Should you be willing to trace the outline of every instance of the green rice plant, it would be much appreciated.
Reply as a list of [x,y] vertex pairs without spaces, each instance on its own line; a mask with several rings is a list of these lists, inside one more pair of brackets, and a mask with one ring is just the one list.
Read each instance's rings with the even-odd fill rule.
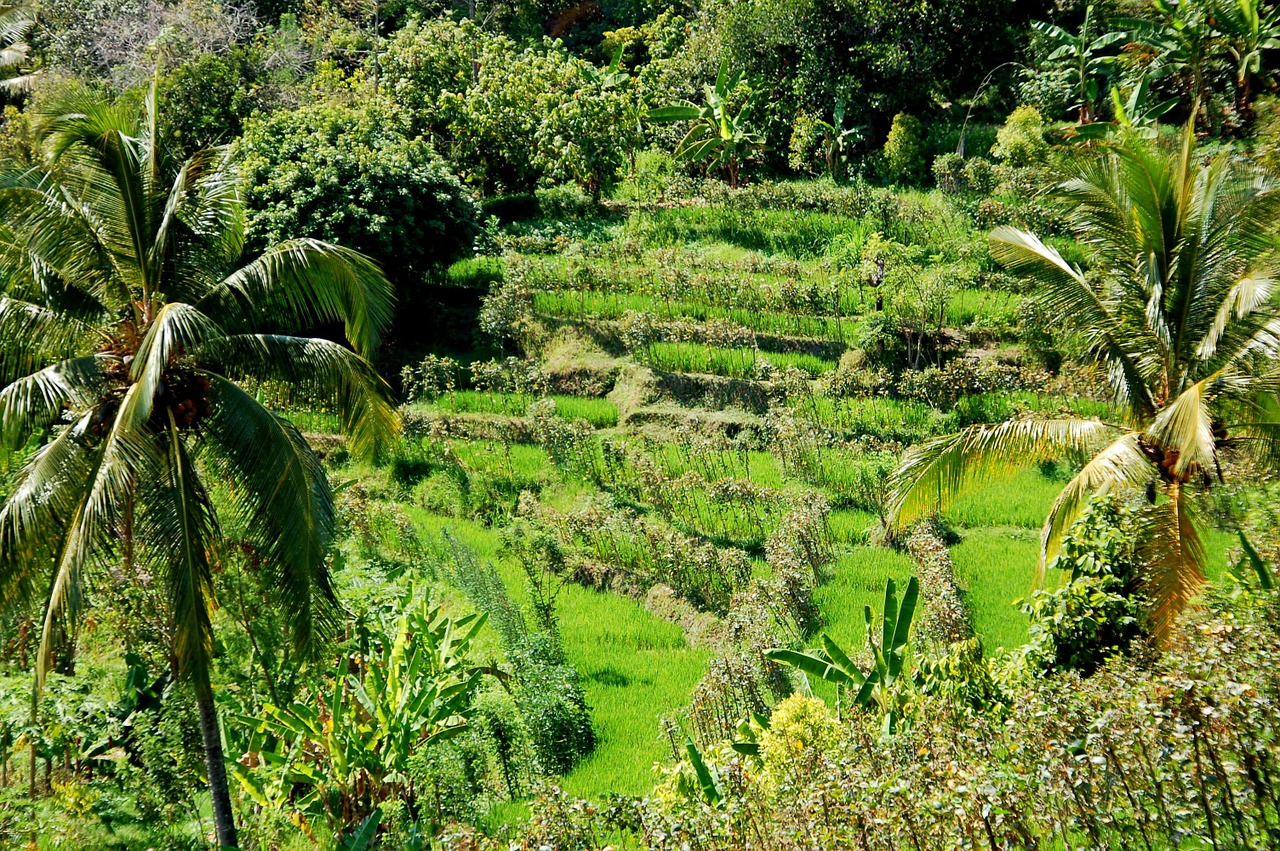
[[776,367],[780,369],[795,368],[807,373],[811,378],[816,378],[836,368],[838,362],[811,354],[798,352],[769,352],[761,355]]
[[703,301],[674,300],[656,296],[632,293],[596,293],[564,291],[536,292],[533,299],[535,313],[541,316],[577,320],[621,320],[631,311],[674,320],[689,320],[701,322],[716,320],[733,323],[764,334],[842,341],[855,338],[860,326],[855,316],[820,316],[757,310],[740,307],[720,306]]
[[1006,527],[967,529],[961,542],[950,549],[957,580],[961,584],[974,628],[989,648],[1016,648],[1028,641],[1028,617],[1015,602],[1028,596],[1032,589],[1039,553],[1038,534],[1032,530]]
[[946,324],[951,327],[964,328],[979,322],[989,326],[999,324],[1016,327],[1020,318],[1019,309],[1023,299],[1018,295],[1003,291],[986,289],[961,288],[957,290],[946,306],[945,315]]
[[[440,396],[429,405],[431,410],[452,413],[468,413],[513,416],[523,416],[536,397],[528,394],[498,393],[475,391],[454,391]],[[555,403],[556,416],[570,420],[584,419],[597,428],[609,428],[617,425],[618,413],[616,405],[606,399],[556,395],[549,396]]]
[[962,527],[1015,527],[1039,531],[1053,503],[1065,484],[1065,479],[1054,475],[1046,476],[1039,468],[1028,468],[1006,477],[999,477],[983,485],[973,487],[951,505],[944,514],[949,521]]
[[675,246],[703,242],[723,242],[771,254],[801,258],[821,256],[837,236],[853,228],[848,218],[823,213],[717,207],[690,206],[664,209],[633,215],[623,228],[623,235],[648,245]]
[[341,419],[337,414],[325,410],[303,409],[290,409],[284,413],[285,418],[305,434],[323,434],[328,435],[341,434],[343,430]]
[[477,256],[456,261],[445,270],[443,277],[444,282],[450,286],[487,291],[491,284],[503,279],[503,258],[490,256]]
[[430,409],[441,412],[517,416],[522,416],[534,397],[526,394],[498,393],[466,390],[444,393],[431,403]]
[[555,412],[557,416],[570,420],[584,419],[596,428],[611,428],[617,426],[619,414],[617,406],[608,399],[600,398],[557,395],[549,397],[555,401]]
[[881,397],[858,397],[840,398],[814,396],[805,400],[797,409],[797,414],[824,428],[836,431],[850,437],[866,436],[881,440],[914,443],[929,437],[947,433],[951,425],[945,416],[925,403]]
[[639,355],[644,362],[655,368],[673,372],[710,374],[742,379],[749,379],[754,376],[759,354],[752,348],[719,349],[691,343],[675,343],[659,342],[651,344]]

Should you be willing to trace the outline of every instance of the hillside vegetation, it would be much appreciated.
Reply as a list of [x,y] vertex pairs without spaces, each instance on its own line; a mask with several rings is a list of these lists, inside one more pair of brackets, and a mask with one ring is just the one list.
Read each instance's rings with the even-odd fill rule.
[[161,0],[57,0],[0,9],[0,847],[42,849],[633,849],[1265,848],[1280,833],[1280,615],[1277,471],[1280,467],[1280,111],[1280,10],[1258,0],[1021,3],[1010,0],[716,0],[709,5]]

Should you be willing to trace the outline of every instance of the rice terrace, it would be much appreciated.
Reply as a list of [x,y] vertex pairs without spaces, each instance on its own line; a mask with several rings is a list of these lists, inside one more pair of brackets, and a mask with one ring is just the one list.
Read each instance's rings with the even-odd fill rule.
[[33,0],[0,7],[0,848],[325,851],[824,851],[828,849],[1269,849],[1280,843],[1280,4],[1251,0],[727,0],[622,3],[612,0]]

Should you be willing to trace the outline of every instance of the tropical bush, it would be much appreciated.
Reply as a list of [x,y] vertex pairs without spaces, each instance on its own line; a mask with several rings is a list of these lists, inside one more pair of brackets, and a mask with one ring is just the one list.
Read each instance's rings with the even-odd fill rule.
[[252,246],[264,246],[283,239],[308,238],[331,240],[361,252],[383,266],[405,296],[420,286],[424,275],[471,253],[479,232],[476,207],[450,169],[425,140],[409,137],[392,109],[377,102],[356,103],[354,98],[372,95],[358,89],[351,94],[249,120],[237,149],[244,174],[249,212],[248,231]]
[[1094,497],[1064,537],[1060,553],[1050,568],[1064,572],[1064,582],[1058,589],[1035,591],[1024,607],[1031,620],[1031,640],[1025,651],[1032,662],[1049,671],[1075,671],[1091,674],[1111,656],[1125,652],[1144,632],[1133,515],[1113,495]]
[[997,134],[997,141],[991,152],[994,157],[1009,166],[1016,168],[1029,166],[1042,165],[1045,161],[1050,148],[1045,138],[1045,124],[1040,112],[1033,106],[1019,106],[1008,118]]
[[884,166],[887,175],[892,181],[911,184],[920,182],[924,175],[925,164],[925,144],[923,126],[917,118],[905,113],[899,113],[894,119],[883,149]]

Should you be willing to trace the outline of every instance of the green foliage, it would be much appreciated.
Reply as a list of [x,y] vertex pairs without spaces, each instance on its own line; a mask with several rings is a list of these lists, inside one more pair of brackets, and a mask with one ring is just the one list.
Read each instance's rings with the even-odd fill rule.
[[965,161],[963,169],[964,182],[971,191],[980,194],[989,194],[996,189],[997,177],[991,162],[981,157],[974,157]]
[[[272,245],[245,262],[242,197],[226,151],[206,149],[178,162],[167,148],[153,88],[140,110],[77,91],[45,106],[37,139],[43,154],[37,168],[9,163],[0,208],[23,247],[3,260],[6,298],[0,301],[0,443],[6,451],[37,444],[0,511],[0,570],[6,607],[27,605],[46,593],[35,669],[37,689],[53,666],[53,651],[86,614],[86,587],[103,564],[119,570],[107,587],[152,586],[147,615],[159,622],[166,659],[195,692],[219,842],[236,843],[210,676],[214,656],[213,610],[226,524],[236,524],[261,561],[267,605],[284,608],[283,631],[298,650],[314,648],[334,626],[338,609],[325,557],[335,531],[334,497],[318,457],[296,428],[267,409],[237,382],[286,385],[283,398],[334,406],[355,454],[370,457],[399,427],[382,382],[368,363],[390,317],[390,286],[360,254],[314,239]],[[350,348],[331,341],[292,335],[322,324],[342,325]]]
[[241,135],[245,121],[263,102],[256,83],[258,57],[247,49],[237,47],[225,55],[209,53],[200,54],[171,69],[160,78],[158,92],[160,110],[171,119],[165,125],[170,138],[167,143],[181,159],[202,148],[231,142]]
[[497,626],[511,669],[510,687],[521,715],[521,723],[539,769],[544,773],[565,774],[596,747],[596,739],[578,672],[566,662],[559,636],[554,603],[562,583],[563,555],[554,539],[540,529],[511,528],[504,537],[504,547],[513,550],[527,579],[538,629],[530,629],[523,610],[512,602],[494,568],[480,561],[474,552],[446,534],[452,578],[474,604],[489,614]]
[[1058,26],[1044,22],[1034,22],[1033,28],[1048,41],[1051,49],[1045,61],[1048,65],[1062,73],[1073,95],[1066,108],[1078,110],[1078,120],[1083,124],[1091,121],[1104,83],[1115,65],[1116,57],[1106,51],[1125,40],[1127,35],[1122,32],[1095,33],[1093,27],[1094,6],[1088,5],[1085,10],[1083,22],[1077,33],[1071,33]]
[[595,748],[596,740],[577,671],[562,661],[562,652],[546,633],[531,633],[516,645],[506,649],[513,668],[513,687],[523,720],[535,749],[542,770],[555,774],[564,774]]
[[750,127],[755,93],[745,82],[743,72],[729,73],[729,60],[726,56],[721,63],[714,87],[706,86],[704,90],[704,103],[700,105],[687,101],[678,104],[648,110],[648,120],[659,122],[693,122],[675,150],[675,158],[701,164],[709,171],[714,168],[722,170],[731,188],[739,186],[742,167],[764,143],[763,138]]
[[1066,575],[1065,585],[1053,591],[1037,590],[1023,607],[1030,618],[1031,644],[1023,651],[1030,661],[1047,671],[1076,671],[1089,675],[1111,656],[1127,651],[1131,643],[1143,634],[1141,602],[1137,595],[1139,581],[1133,517],[1112,495],[1094,498],[1063,539],[1059,556],[1051,566]]
[[402,800],[412,807],[416,796],[408,774],[412,756],[467,730],[474,712],[473,700],[483,672],[469,663],[470,646],[486,621],[484,615],[448,619],[426,601],[407,600],[390,636],[369,633],[361,637],[362,649],[354,659],[343,656],[330,678],[327,687],[287,706],[265,705],[261,716],[236,718],[247,730],[246,758],[232,767],[247,796],[259,806],[296,813],[307,818],[324,818],[333,827],[353,825],[373,816],[384,801]]
[[767,658],[792,666],[837,686],[837,712],[845,699],[852,706],[864,709],[874,708],[880,715],[885,735],[896,733],[902,720],[903,694],[902,684],[911,680],[903,677],[912,623],[919,594],[919,581],[912,576],[899,603],[894,579],[887,580],[878,633],[872,629],[875,618],[871,606],[864,607],[867,642],[873,661],[871,669],[864,675],[837,644],[827,636],[823,636],[823,650],[800,652],[787,649],[773,649],[766,652]]
[[487,32],[472,22],[444,17],[424,23],[412,23],[397,33],[389,42],[384,67],[393,98],[412,132],[431,135],[467,182],[489,192],[530,192],[541,182],[574,181],[595,200],[614,182],[618,168],[638,144],[639,108],[627,73],[616,66],[603,72],[568,52],[559,42],[521,47],[507,37]]
[[1038,109],[1032,106],[1019,106],[1008,118],[997,134],[997,142],[991,153],[1006,165],[1017,168],[1044,164],[1050,147],[1045,138],[1045,123]]
[[893,181],[908,184],[917,184],[922,181],[925,173],[925,143],[923,126],[919,120],[913,116],[905,113],[900,113],[895,116],[883,149],[884,164],[887,176]]
[[[584,69],[582,82],[570,95],[553,99],[536,132],[534,164],[542,168],[545,181],[573,180],[598,203],[603,192],[612,186],[630,148],[634,148],[638,124],[635,105],[629,94],[621,88],[609,86],[599,79],[595,79]],[[544,214],[554,216],[555,212],[543,206]]]
[[950,193],[955,193],[961,190],[965,184],[965,178],[964,174],[965,162],[961,156],[955,153],[946,153],[935,158],[932,164],[931,169],[935,181],[940,190]]
[[475,205],[427,142],[406,136],[392,111],[374,101],[360,105],[334,100],[322,100],[295,110],[282,111],[249,121],[239,148],[246,183],[250,234],[255,245],[302,237],[332,240],[362,252],[383,266],[406,296],[419,285],[424,274],[472,252],[478,229]]

